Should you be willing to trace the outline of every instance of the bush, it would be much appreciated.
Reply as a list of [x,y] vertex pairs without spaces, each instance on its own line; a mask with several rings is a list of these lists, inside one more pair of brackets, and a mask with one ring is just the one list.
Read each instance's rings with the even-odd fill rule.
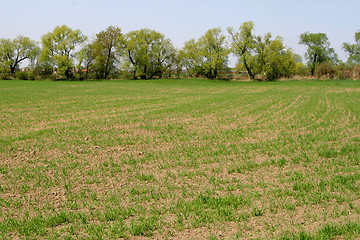
[[349,67],[343,64],[339,65],[334,68],[335,72],[335,76],[333,77],[344,80],[347,79],[351,79],[352,75],[352,71],[351,67]]
[[319,64],[316,69],[315,74],[318,78],[322,78],[329,79],[333,78],[335,74],[335,70],[333,64],[329,62],[326,62]]
[[69,79],[67,80],[74,81],[83,81],[84,80],[84,76],[82,74],[77,73],[73,74],[73,75],[71,79]]
[[131,72],[123,71],[118,75],[118,79],[133,79],[133,74]]
[[28,80],[35,80],[35,75],[32,73],[28,72]]
[[311,73],[310,74],[310,69],[305,65],[302,63],[295,63],[295,70],[294,75],[304,76],[305,77],[309,77]]
[[19,71],[18,73],[17,71],[15,75],[17,79],[22,80],[28,80],[28,73],[24,71]]
[[354,80],[359,79],[360,79],[360,65],[355,65],[352,70],[352,77]]
[[12,80],[12,76],[10,74],[4,73],[2,74],[0,74],[0,80]]

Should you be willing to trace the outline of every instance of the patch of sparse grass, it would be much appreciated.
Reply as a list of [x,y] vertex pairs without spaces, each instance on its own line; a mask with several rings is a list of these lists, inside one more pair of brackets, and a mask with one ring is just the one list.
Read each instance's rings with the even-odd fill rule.
[[278,239],[285,240],[298,240],[303,239],[316,240],[329,239],[333,239],[337,238],[341,236],[343,240],[344,239],[357,239],[360,235],[360,224],[357,222],[348,222],[350,223],[340,224],[336,224],[330,223],[326,224],[313,233],[309,233],[304,231],[300,231],[299,233],[292,234],[288,234]]
[[159,227],[161,225],[157,216],[151,216],[149,217],[141,217],[135,220],[131,220],[129,230],[131,234],[131,235],[136,236],[149,236],[147,237],[153,236],[153,231]]
[[359,237],[360,200],[360,104],[360,81],[294,81],[265,83],[261,82],[225,82],[196,79],[164,80],[146,81],[55,82],[47,81],[0,81],[0,239],[77,239],[162,238],[187,239],[191,238],[226,239],[246,238],[273,239],[327,239],[336,238],[355,239]]

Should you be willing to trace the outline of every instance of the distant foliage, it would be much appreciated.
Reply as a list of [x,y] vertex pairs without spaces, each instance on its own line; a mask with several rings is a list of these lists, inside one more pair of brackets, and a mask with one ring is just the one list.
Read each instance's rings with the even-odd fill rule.
[[[87,61],[89,61],[91,58],[94,72],[97,79],[106,79],[110,76],[116,72],[116,65],[118,62],[118,55],[117,53],[123,39],[120,27],[109,26],[106,30],[99,32],[96,36],[95,40],[89,46],[84,48],[88,57]],[[89,70],[87,64],[85,69]],[[89,62],[86,63],[89,64]]]
[[[299,43],[307,47],[304,65],[302,57],[286,46],[282,37],[267,33],[263,35],[255,35],[255,24],[251,21],[242,23],[237,30],[231,27],[227,29],[228,37],[224,34],[220,28],[211,28],[197,39],[191,39],[185,42],[183,48],[176,49],[171,40],[161,33],[147,28],[123,33],[119,27],[110,26],[98,33],[90,40],[79,30],[74,30],[65,25],[55,27],[53,31],[45,34],[41,37],[41,48],[38,42],[31,40],[27,37],[19,36],[13,39],[0,39],[0,79],[14,79],[31,80],[36,79],[71,80],[124,78],[129,79],[138,79],[194,77],[215,78],[227,80],[234,79],[266,80],[270,81],[282,78],[315,78],[328,79],[332,78],[345,79],[360,79],[360,30],[354,34],[354,43],[345,42],[342,49],[348,54],[348,59],[345,63],[339,60],[325,33],[316,33],[304,32],[299,37]],[[230,54],[237,58],[237,63],[235,68],[228,67]],[[24,63],[28,64],[26,68],[22,68]]]
[[153,30],[147,29],[146,28],[127,33],[124,37],[120,50],[121,70],[132,73],[132,78],[135,79],[139,78],[142,79],[151,79],[155,77],[162,78],[165,73],[177,62],[177,52],[170,39],[168,39],[162,34]]
[[16,72],[16,78],[20,80],[28,80],[28,73],[23,71],[18,71],[20,72]]
[[306,32],[301,34],[299,44],[303,44],[307,47],[307,51],[305,56],[308,61],[308,65],[311,71],[311,75],[314,76],[316,72],[317,67],[321,64],[332,64],[337,63],[338,59],[334,49],[330,47],[330,43],[326,34],[324,33],[314,33]]
[[360,64],[360,30],[356,32],[354,38],[355,38],[355,42],[354,44],[346,43],[343,44],[343,48],[345,52],[349,55],[348,62],[348,63],[353,64]]
[[0,39],[0,70],[5,71],[9,70],[13,75],[19,68],[20,63],[25,60],[29,60],[31,66],[35,60],[38,56],[40,52],[40,48],[38,47],[36,42],[31,40],[27,37],[21,36],[20,35],[14,39]]
[[75,52],[76,47],[84,43],[87,38],[88,37],[84,36],[80,30],[73,30],[65,25],[56,27],[53,31],[43,35],[41,39],[42,48],[39,59],[40,65],[44,68],[49,69],[49,71],[59,79],[71,79],[73,75]]
[[227,67],[229,52],[229,48],[226,41],[226,36],[223,35],[220,28],[214,28],[209,30],[197,40],[193,39],[186,42],[184,48],[182,49],[180,54],[182,63],[191,76],[211,78],[217,78],[219,72],[224,71]]
[[257,75],[261,78],[264,77],[269,80],[278,79],[284,77],[289,77],[295,73],[297,66],[295,60],[297,56],[291,49],[286,49],[283,43],[283,40],[280,36],[273,39],[270,32],[263,36],[258,36],[254,35],[254,24],[251,22],[246,22],[241,25],[238,31],[236,31],[232,28],[228,28],[228,31],[231,37],[231,51],[238,57],[239,67],[238,71],[246,71],[250,78],[255,79]]

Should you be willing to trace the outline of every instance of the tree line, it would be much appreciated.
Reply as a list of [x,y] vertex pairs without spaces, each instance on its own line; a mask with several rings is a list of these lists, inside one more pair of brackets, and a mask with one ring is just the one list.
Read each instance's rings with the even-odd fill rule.
[[[56,27],[53,31],[42,35],[40,43],[23,36],[19,36],[14,39],[0,39],[0,73],[3,78],[7,76],[15,76],[21,79],[47,78],[58,79],[86,79],[90,78],[105,79],[118,77],[136,79],[147,79],[186,75],[192,77],[220,78],[235,72],[242,74],[253,80],[258,78],[272,80],[295,75],[326,76],[344,78],[349,78],[356,74],[360,78],[360,31],[355,33],[355,43],[343,43],[343,49],[348,55],[348,59],[345,63],[339,60],[325,33],[316,33],[304,32],[299,37],[299,44],[306,46],[307,50],[305,55],[306,65],[302,63],[302,57],[285,46],[283,38],[279,36],[273,37],[270,32],[262,36],[254,33],[255,27],[253,22],[245,22],[237,29],[227,28],[227,35],[219,28],[212,28],[199,38],[186,41],[183,48],[178,50],[173,46],[172,42],[161,33],[146,28],[129,32],[124,34],[119,27],[111,26],[98,33],[90,40],[79,30],[74,30],[65,25]],[[229,69],[228,65],[230,53],[237,57],[237,64],[235,69]],[[28,65],[25,69],[20,69],[20,64],[27,61]]]

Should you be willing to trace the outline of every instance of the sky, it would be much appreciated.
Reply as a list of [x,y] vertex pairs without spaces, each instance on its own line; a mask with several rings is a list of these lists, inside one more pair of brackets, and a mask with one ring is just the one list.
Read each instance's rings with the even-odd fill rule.
[[111,25],[120,27],[123,33],[144,28],[148,28],[160,32],[172,40],[174,46],[180,49],[185,41],[202,36],[209,28],[221,27],[225,35],[227,26],[237,29],[243,22],[253,21],[255,25],[255,34],[260,35],[270,32],[275,36],[283,36],[285,45],[304,57],[306,47],[298,44],[299,34],[308,31],[314,33],[326,33],[333,48],[334,48],[340,59],[346,60],[347,56],[342,49],[342,43],[347,42],[354,43],[354,33],[360,29],[360,0],[304,0],[300,1],[284,0],[116,0],[19,0],[11,1],[0,0],[1,11],[0,18],[0,38],[14,38],[19,35],[26,36],[33,40],[40,41],[42,35],[53,30],[57,26],[66,25],[74,30],[79,29],[91,39],[99,32]]

